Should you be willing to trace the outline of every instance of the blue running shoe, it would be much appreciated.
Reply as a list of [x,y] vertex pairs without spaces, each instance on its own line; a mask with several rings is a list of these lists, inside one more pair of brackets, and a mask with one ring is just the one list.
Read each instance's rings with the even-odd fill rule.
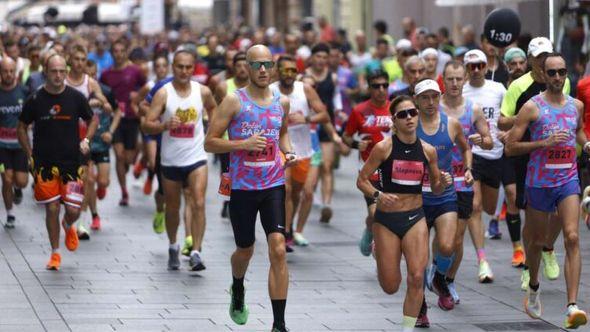
[[491,219],[489,223],[488,232],[487,231],[489,240],[490,239],[497,240],[501,239],[502,235],[503,234],[499,231],[498,220],[494,219]]

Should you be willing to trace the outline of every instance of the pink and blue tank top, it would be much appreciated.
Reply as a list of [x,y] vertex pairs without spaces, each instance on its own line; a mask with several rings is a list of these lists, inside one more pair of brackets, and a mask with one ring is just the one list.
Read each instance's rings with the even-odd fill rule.
[[[422,127],[421,121],[419,121],[417,129],[417,136],[424,141],[430,144],[436,149],[438,161],[438,166],[440,170],[452,174],[452,151],[454,144],[449,135],[448,128],[448,116],[443,112],[439,112],[440,115],[440,123],[437,132],[433,135],[429,135],[425,133]],[[455,201],[458,199],[453,185],[447,186],[441,195],[435,195],[432,191],[427,170],[426,169],[423,181],[423,205],[428,206],[433,206]],[[439,106],[439,111],[442,109]]]
[[[464,178],[465,172],[465,168],[461,151],[457,145],[454,145],[452,152],[452,166],[455,190],[461,192],[472,192],[473,190],[472,186],[467,186]],[[461,125],[463,134],[468,141],[469,135],[475,134],[476,130],[473,121],[473,104],[474,103],[467,99],[465,101],[465,113],[458,119]]]
[[539,141],[545,139],[555,132],[562,131],[566,131],[569,136],[568,141],[558,146],[552,146],[535,150],[531,152],[527,167],[526,182],[527,187],[545,188],[558,187],[571,181],[578,181],[578,176],[576,158],[576,138],[578,118],[579,114],[572,97],[568,96],[565,106],[561,108],[551,106],[540,94],[535,96],[531,99],[539,109],[539,115],[537,120],[529,124],[531,136],[531,141]]
[[235,151],[230,153],[230,175],[232,183],[232,190],[262,190],[278,186],[284,185],[284,171],[281,153],[279,149],[279,138],[284,114],[280,102],[280,94],[275,92],[271,104],[265,108],[255,103],[246,92],[246,87],[235,91],[240,101],[241,105],[239,113],[235,115],[230,123],[228,131],[230,140],[244,140],[256,134],[266,137],[267,145],[264,150],[256,152],[243,150]]

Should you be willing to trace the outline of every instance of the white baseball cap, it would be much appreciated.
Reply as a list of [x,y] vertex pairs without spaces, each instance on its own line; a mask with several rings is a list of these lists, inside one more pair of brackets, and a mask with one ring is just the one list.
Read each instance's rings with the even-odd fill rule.
[[419,54],[420,58],[424,58],[427,56],[433,55],[437,57],[438,57],[438,52],[436,49],[432,48],[426,48]]
[[544,53],[553,53],[553,46],[550,40],[545,37],[536,37],[531,40],[528,46],[528,50],[527,54],[536,57]]
[[401,49],[412,48],[412,44],[410,40],[406,39],[399,39],[395,46],[397,50],[398,49]]
[[477,49],[475,49],[468,51],[464,56],[464,64],[487,63],[487,58],[485,54],[481,50]]
[[439,86],[437,82],[431,79],[426,79],[417,83],[414,89],[416,97],[422,93],[430,90],[438,92],[440,94],[441,92]]

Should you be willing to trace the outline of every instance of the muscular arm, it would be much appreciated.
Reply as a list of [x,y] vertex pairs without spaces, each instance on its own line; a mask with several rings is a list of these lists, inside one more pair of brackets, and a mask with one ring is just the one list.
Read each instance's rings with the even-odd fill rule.
[[145,99],[150,90],[150,89],[146,83],[138,92],[138,101],[139,99],[138,108],[138,112],[140,116],[145,116],[149,110],[149,103],[146,102]]
[[90,93],[94,95],[94,97],[100,101],[101,103],[100,107],[102,107],[105,111],[109,113],[113,111],[106,97],[103,93],[101,88],[97,81],[92,78],[89,77],[89,85]]
[[118,127],[120,123],[122,117],[122,113],[120,109],[118,108],[116,108],[113,113],[113,115],[111,123],[109,130],[109,133],[112,135]]
[[449,126],[452,130],[453,141],[459,148],[462,154],[463,163],[465,168],[472,168],[472,156],[471,149],[464,135],[463,136],[462,128],[460,124],[457,120],[453,118],[449,118]]
[[206,110],[208,117],[208,119],[212,119],[212,118],[214,114],[217,104],[210,89],[206,86],[202,86],[201,89],[201,94],[203,102],[204,107]]
[[482,139],[480,146],[482,149],[489,150],[493,148],[493,142],[485,116],[480,106],[477,104],[474,108],[474,118],[475,125],[477,132],[481,135]]
[[27,132],[28,125],[25,123],[21,121],[19,121],[17,127],[17,135],[19,143],[26,155],[30,158],[32,155],[32,151],[31,147],[29,143],[29,140]]
[[503,131],[507,131],[511,129],[514,125],[515,124],[516,116],[507,117],[501,114],[499,119],[498,122],[498,128]]
[[391,139],[385,139],[378,143],[377,143],[371,152],[367,160],[360,171],[357,178],[357,188],[367,197],[373,197],[373,195],[377,190],[372,184],[369,179],[374,173],[380,165],[388,156],[392,148],[392,144]]
[[290,104],[288,98],[282,96],[280,101],[284,112],[283,119],[280,131],[279,143],[279,147],[282,152],[285,153],[289,152],[293,153],[293,149],[289,138],[288,131],[288,119],[290,108]]
[[141,129],[147,134],[154,135],[159,134],[168,129],[167,123],[161,123],[159,119],[164,109],[167,97],[166,89],[160,89],[155,95],[150,106],[148,111],[145,117],[145,121],[141,125]]
[[537,109],[532,101],[528,101],[522,108],[516,117],[514,125],[510,130],[506,139],[505,152],[507,156],[513,156],[527,154],[539,148],[545,147],[546,143],[545,140],[529,142],[520,142],[530,122],[535,121],[538,117],[538,111]]
[[227,93],[227,84],[226,82],[222,82],[218,84],[217,84],[215,89],[214,91],[215,101],[218,103],[216,104],[221,104]]
[[221,102],[214,115],[210,120],[209,126],[205,140],[205,151],[213,153],[226,153],[244,149],[245,140],[226,140],[221,137],[228,128],[230,123],[234,116],[240,109],[240,102],[235,94],[230,94]]
[[93,137],[96,132],[99,123],[98,116],[92,116],[90,120],[88,122],[87,120],[88,126],[86,138],[91,141]]
[[310,86],[308,84],[304,84],[304,91],[310,107],[314,114],[310,116],[310,123],[320,123],[324,124],[330,121],[329,115],[325,106],[321,101],[316,91]]
[[437,160],[437,154],[435,148],[426,142],[422,141],[423,150],[428,161],[429,172],[428,172],[431,189],[434,194],[437,195],[441,194],[445,188],[440,180],[441,178],[441,173],[438,167]]
[[584,128],[583,118],[584,114],[584,104],[580,101],[576,99],[575,104],[579,114],[577,124],[576,138],[576,142],[581,146],[584,147],[584,146],[588,141],[588,139],[585,133]]

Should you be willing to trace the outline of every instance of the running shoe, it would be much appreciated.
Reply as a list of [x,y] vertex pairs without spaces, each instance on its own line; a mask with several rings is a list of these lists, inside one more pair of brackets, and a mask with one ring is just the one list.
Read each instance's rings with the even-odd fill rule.
[[191,237],[190,235],[185,238],[183,246],[181,253],[184,256],[190,256],[191,251],[193,246],[193,242],[192,235]]
[[503,234],[499,231],[498,220],[494,219],[490,219],[489,226],[487,231],[487,235],[489,239],[497,240],[501,239],[502,235]]
[[102,187],[98,186],[96,190],[97,199],[102,200],[106,197],[106,187]]
[[18,188],[14,188],[14,193],[13,200],[14,204],[18,205],[22,202],[23,198],[23,194],[22,189]]
[[416,328],[429,328],[430,326],[429,320],[427,316],[427,305],[425,301],[424,299],[415,325]]
[[59,253],[52,253],[50,257],[50,259],[46,266],[46,269],[49,270],[55,270],[55,271],[59,270],[61,262],[61,257]]
[[436,271],[436,265],[432,264],[430,264],[427,268],[425,272],[425,284],[428,289],[432,292],[434,292],[433,283],[434,276]]
[[5,226],[7,229],[11,229],[15,228],[15,216],[9,215],[8,214]]
[[189,267],[191,271],[201,271],[206,269],[205,265],[204,265],[199,253],[193,251],[190,255],[189,263]]
[[101,220],[99,216],[100,215],[95,215],[97,216],[92,217],[91,229],[96,231],[100,230],[101,226]]
[[499,220],[505,221],[506,220],[507,206],[505,200],[502,205],[502,209],[499,218]]
[[79,241],[80,240],[90,240],[90,238],[88,230],[84,227],[82,223],[80,223],[77,229],[77,233]]
[[152,192],[152,186],[153,178],[148,177],[145,182],[144,184],[143,191],[144,195],[150,195]]
[[564,327],[567,329],[576,329],[581,326],[587,324],[588,319],[587,315],[584,311],[579,309],[577,305],[570,305],[567,309],[566,318],[564,322]]
[[68,250],[70,251],[74,251],[78,248],[79,242],[78,234],[76,225],[73,224],[68,228],[67,229],[65,221],[62,221],[62,225],[64,229],[65,233],[65,244]]
[[156,211],[154,215],[153,222],[153,229],[155,233],[160,234],[164,232],[165,230],[165,211],[159,212]]
[[180,267],[179,251],[178,246],[175,248],[169,248],[168,270],[178,270]]
[[277,326],[273,324],[273,330],[272,328],[271,332],[289,332],[289,331],[286,327],[285,325],[279,326]]
[[494,278],[492,270],[487,261],[483,260],[482,260],[479,265],[479,271],[478,275],[480,284],[481,283],[492,283]]
[[448,285],[449,293],[450,293],[452,297],[454,302],[456,305],[460,303],[460,299],[457,290],[456,292],[456,287],[454,282],[450,282],[452,283],[448,283]]
[[527,291],[529,283],[530,283],[530,273],[528,269],[523,269],[521,276],[521,290],[523,291]]
[[329,223],[333,213],[331,208],[328,206],[324,206],[321,211],[321,215],[320,220],[321,223]]
[[128,206],[129,204],[129,196],[126,192],[124,195],[123,193],[121,200],[119,202],[119,206]]
[[235,323],[239,325],[243,325],[247,322],[249,314],[249,310],[247,305],[245,302],[245,290],[241,297],[233,294],[232,287],[230,287],[230,291],[231,301],[229,310],[229,314],[231,318]]
[[225,219],[229,219],[229,201],[225,201],[224,200],[223,205],[221,212],[221,218]]
[[525,295],[524,303],[525,311],[531,318],[538,319],[542,316],[542,306],[540,298],[540,287],[536,292],[528,287],[526,297]]
[[295,245],[300,246],[308,246],[309,244],[308,240],[304,238],[302,234],[297,232],[294,232],[293,238]]
[[139,179],[144,168],[141,158],[135,163],[133,170],[133,176],[136,178],[134,179]]
[[555,251],[551,250],[552,251],[542,251],[542,259],[544,268],[543,269],[543,273],[546,279],[551,280],[556,280],[559,276],[560,272],[560,268],[557,262]]
[[366,228],[363,231],[363,232],[362,236],[359,242],[359,247],[360,251],[363,256],[369,256],[371,253],[371,244],[373,240],[373,233]]
[[450,293],[444,276],[440,273],[436,273],[434,278],[432,284],[434,291],[439,297],[438,301],[438,305],[442,310],[447,311],[454,309],[454,300]]
[[519,268],[524,266],[525,262],[525,254],[523,250],[522,249],[518,249],[513,251],[512,262],[512,266],[516,268]]
[[285,248],[287,253],[290,253],[294,252],[293,245],[294,247],[294,241],[292,237],[288,238],[287,238],[285,242]]

